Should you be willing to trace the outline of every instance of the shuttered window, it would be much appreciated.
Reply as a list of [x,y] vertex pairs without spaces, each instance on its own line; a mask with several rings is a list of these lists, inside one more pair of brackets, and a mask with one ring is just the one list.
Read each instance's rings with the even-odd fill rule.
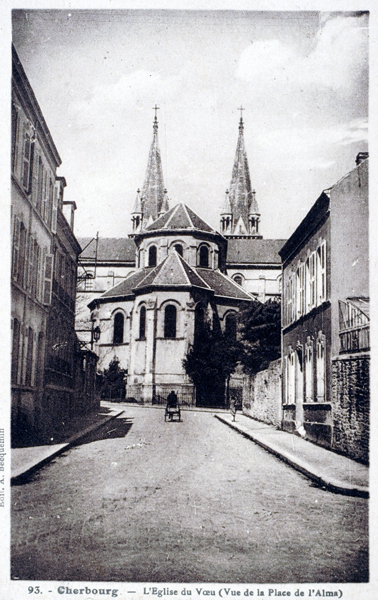
[[47,305],[51,304],[52,289],[53,267],[53,255],[49,254],[45,256],[44,280],[43,303]]

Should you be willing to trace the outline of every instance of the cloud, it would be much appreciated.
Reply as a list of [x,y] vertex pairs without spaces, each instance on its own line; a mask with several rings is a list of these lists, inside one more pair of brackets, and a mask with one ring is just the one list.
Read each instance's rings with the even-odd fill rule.
[[328,127],[315,127],[289,128],[276,129],[256,137],[255,142],[262,154],[267,156],[274,157],[274,161],[280,164],[280,169],[325,169],[331,167],[334,161],[329,159],[330,153],[335,157],[334,146],[345,146],[359,142],[367,142],[367,119],[355,119],[350,122]]
[[152,72],[144,70],[138,70],[124,75],[112,84],[97,85],[83,100],[75,101],[72,105],[72,113],[88,122],[110,113],[115,114],[122,112],[129,108],[143,110],[147,104],[150,105],[153,97],[155,102],[164,97],[174,96],[176,92],[178,84],[178,80],[173,77],[164,79],[159,72]]
[[241,53],[236,73],[238,79],[253,82],[255,86],[276,82],[293,84],[299,87],[315,85],[344,91],[354,85],[359,78],[362,70],[367,68],[368,45],[366,17],[353,17],[337,16],[328,19],[322,24],[316,36],[316,42],[312,51],[307,55],[300,54],[289,45],[276,39],[270,39],[254,42]]

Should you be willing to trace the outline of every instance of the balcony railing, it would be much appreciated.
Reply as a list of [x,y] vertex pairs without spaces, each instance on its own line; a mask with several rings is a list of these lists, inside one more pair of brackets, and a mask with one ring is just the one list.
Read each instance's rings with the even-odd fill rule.
[[370,349],[370,324],[366,324],[359,327],[355,327],[352,329],[342,331],[339,333],[340,341],[340,353],[345,352],[354,352],[366,350]]

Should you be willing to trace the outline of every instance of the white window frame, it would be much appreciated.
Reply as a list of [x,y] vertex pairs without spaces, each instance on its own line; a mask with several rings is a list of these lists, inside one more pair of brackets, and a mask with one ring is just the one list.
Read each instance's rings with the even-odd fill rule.
[[314,348],[312,339],[309,336],[305,345],[305,401],[309,403],[314,401]]
[[316,344],[316,398],[317,402],[324,402],[326,394],[326,351],[325,336],[320,332],[319,332]]
[[52,292],[53,276],[54,258],[54,254],[46,254],[44,262],[44,279],[43,300],[43,304],[47,305],[51,305]]

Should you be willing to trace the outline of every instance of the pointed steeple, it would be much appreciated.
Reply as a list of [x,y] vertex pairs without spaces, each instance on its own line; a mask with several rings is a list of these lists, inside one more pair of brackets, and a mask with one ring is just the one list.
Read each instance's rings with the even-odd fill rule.
[[169,204],[167,191],[168,190],[164,189],[164,196],[163,200],[158,216],[159,217],[161,216],[169,210]]
[[[229,201],[231,208],[232,223],[231,230],[225,231],[225,235],[229,235],[255,237],[261,237],[258,233],[258,225],[256,229],[256,223],[258,224],[260,215],[255,195],[255,191],[252,189],[247,154],[245,149],[244,136],[244,124],[242,115],[243,107],[240,108],[241,114],[239,124],[239,132],[230,186]],[[224,213],[224,207],[221,208],[221,220]],[[253,218],[253,227],[251,217]]]
[[220,229],[222,234],[232,233],[232,208],[230,203],[229,194],[228,188],[225,193],[223,204],[222,203],[220,214]]
[[153,138],[149,154],[146,174],[142,190],[141,199],[143,202],[143,222],[146,223],[151,219],[155,221],[162,212],[162,207],[165,201],[165,190],[160,150],[158,140],[158,127],[157,112],[158,108],[155,104],[155,116],[153,126]]
[[248,220],[249,210],[252,200],[252,193],[248,161],[244,141],[244,125],[242,115],[239,124],[239,135],[237,145],[230,186],[230,202],[233,209],[233,220],[236,224],[241,218],[248,230]]
[[132,212],[132,228],[133,232],[140,232],[142,228],[143,212],[143,208],[141,199],[140,194],[140,189],[138,189],[134,205]]

